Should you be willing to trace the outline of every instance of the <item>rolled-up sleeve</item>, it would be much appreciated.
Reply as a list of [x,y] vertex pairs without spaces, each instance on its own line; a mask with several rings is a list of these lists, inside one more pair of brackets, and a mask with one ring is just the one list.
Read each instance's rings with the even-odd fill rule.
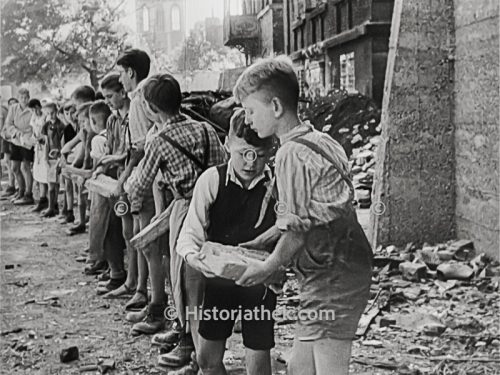
[[186,218],[184,222],[177,241],[176,252],[185,259],[188,254],[200,251],[201,247],[206,240],[207,236],[207,230],[209,223],[209,210],[217,196],[219,181],[219,176],[216,166],[206,170],[199,178],[196,183],[193,191],[193,195]]
[[138,213],[142,207],[142,203],[145,191],[150,188],[153,182],[162,162],[161,154],[159,151],[159,141],[157,137],[150,143],[146,144],[144,157],[132,173],[124,185],[124,190],[128,195],[131,206],[131,213]]
[[279,199],[275,207],[277,218],[276,224],[280,230],[289,231],[308,231],[312,225],[308,210],[310,206],[312,186],[311,181],[311,175],[308,170],[305,158],[301,157],[299,152],[295,152],[296,148],[290,145],[285,145],[278,153],[276,157],[276,176]]

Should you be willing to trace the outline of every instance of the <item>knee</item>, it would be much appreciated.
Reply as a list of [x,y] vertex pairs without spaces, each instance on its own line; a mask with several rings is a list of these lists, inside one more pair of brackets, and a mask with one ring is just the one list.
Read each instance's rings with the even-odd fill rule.
[[31,171],[31,170],[30,166],[28,162],[22,162],[21,165],[21,169],[23,173],[30,173]]

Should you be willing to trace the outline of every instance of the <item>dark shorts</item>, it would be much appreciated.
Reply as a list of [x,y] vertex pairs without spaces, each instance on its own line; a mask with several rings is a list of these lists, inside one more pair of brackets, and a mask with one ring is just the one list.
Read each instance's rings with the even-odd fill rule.
[[[219,278],[206,279],[205,291],[202,309],[203,313],[199,328],[199,333],[204,339],[214,341],[221,341],[231,337],[235,320],[230,318],[237,318],[237,311],[241,311],[242,334],[244,347],[254,350],[269,350],[274,347],[274,322],[272,314],[276,306],[276,295],[270,290],[261,285],[250,287],[242,287],[237,285],[232,281]],[[216,308],[218,313],[214,319],[213,312]],[[248,313],[252,310],[253,316]]]
[[11,147],[11,160],[18,161],[24,161],[33,162],[34,160],[34,148],[30,149],[27,149],[23,147],[12,144]]
[[2,138],[0,138],[0,153],[5,154],[10,154],[11,152],[11,148],[12,144],[6,140]]

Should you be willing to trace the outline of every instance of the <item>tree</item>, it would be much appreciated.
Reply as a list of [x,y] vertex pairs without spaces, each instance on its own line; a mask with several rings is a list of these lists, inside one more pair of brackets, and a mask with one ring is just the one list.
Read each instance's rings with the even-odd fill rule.
[[203,24],[198,22],[190,32],[184,43],[175,50],[173,54],[173,61],[170,62],[169,68],[179,72],[192,72],[200,70],[223,70],[228,68],[232,68],[244,65],[244,56],[238,50],[225,47],[216,47],[211,45],[204,37]]
[[91,0],[80,3],[76,1],[58,0],[10,0],[4,4],[2,11],[2,75],[4,80],[19,83],[30,81],[40,81],[47,86],[58,81],[62,77],[71,73],[87,72],[91,86],[97,88],[100,79],[113,69],[118,54],[125,48],[126,32],[118,27],[119,10],[124,0]]

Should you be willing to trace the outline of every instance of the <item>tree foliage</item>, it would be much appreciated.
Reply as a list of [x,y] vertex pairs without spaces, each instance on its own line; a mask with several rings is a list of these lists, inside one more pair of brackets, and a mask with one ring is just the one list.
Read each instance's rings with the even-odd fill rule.
[[63,77],[71,73],[87,72],[91,86],[97,87],[99,80],[112,69],[119,53],[125,48],[126,32],[117,26],[121,3],[113,0],[90,0],[83,2],[60,0],[9,0],[2,6],[2,80],[19,83],[33,81],[41,82],[47,86],[56,83]]

